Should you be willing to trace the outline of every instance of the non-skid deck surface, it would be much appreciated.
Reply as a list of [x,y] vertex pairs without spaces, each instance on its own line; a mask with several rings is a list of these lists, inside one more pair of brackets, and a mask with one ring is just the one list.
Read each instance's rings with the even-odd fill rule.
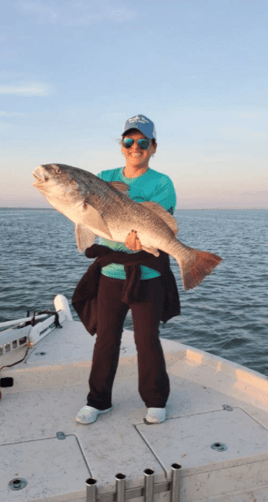
[[[65,321],[62,329],[55,329],[33,349],[26,362],[4,371],[2,376],[13,375],[15,386],[5,391],[1,404],[0,439],[0,457],[3,461],[0,477],[0,501],[21,502],[43,500],[54,502],[85,500],[85,480],[89,477],[96,477],[99,495],[115,492],[115,475],[120,472],[127,475],[127,489],[142,486],[144,469],[149,468],[155,470],[155,482],[160,483],[171,479],[171,463],[179,463],[182,467],[181,501],[214,501],[261,502],[268,499],[268,383],[265,377],[222,359],[169,340],[162,340],[171,384],[171,392],[167,406],[167,421],[157,425],[147,425],[142,421],[147,411],[138,393],[136,350],[131,331],[123,333],[120,362],[114,385],[112,411],[99,417],[96,423],[85,426],[74,421],[75,414],[86,402],[90,364],[95,339],[86,333],[81,323]],[[19,477],[27,479],[27,486],[20,491],[12,491],[8,484],[10,480]],[[227,447],[225,451],[218,451],[211,448],[212,443],[222,443]],[[169,493],[156,495],[155,500],[169,500]],[[64,432],[65,439],[58,439],[59,432]]]

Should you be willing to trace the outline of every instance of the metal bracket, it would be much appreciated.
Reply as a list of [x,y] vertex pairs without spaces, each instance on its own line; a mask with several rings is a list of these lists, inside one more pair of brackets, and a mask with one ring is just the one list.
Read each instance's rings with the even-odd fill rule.
[[65,432],[59,431],[56,433],[56,435],[59,440],[63,440],[66,439],[66,435],[63,433]]
[[154,483],[154,471],[151,469],[144,469],[144,486],[135,488],[126,489],[126,475],[122,473],[118,473],[115,477],[116,487],[116,491],[106,494],[98,495],[97,490],[97,480],[94,478],[90,478],[86,480],[86,489],[87,491],[86,502],[123,502],[135,498],[143,497],[144,502],[153,502],[153,496],[156,494],[171,491],[171,495],[170,502],[179,502],[180,483],[181,471],[181,465],[175,463],[171,465],[172,473],[172,480],[159,483]]
[[223,409],[227,411],[233,411],[233,407],[225,404],[221,406],[223,407]]

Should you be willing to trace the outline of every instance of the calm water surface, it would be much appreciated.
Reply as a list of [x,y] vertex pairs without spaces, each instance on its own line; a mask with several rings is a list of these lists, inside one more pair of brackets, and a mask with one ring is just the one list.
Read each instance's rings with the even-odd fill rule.
[[[174,259],[170,261],[179,289],[182,311],[181,315],[172,319],[166,324],[161,324],[160,333],[162,337],[173,339],[231,360],[268,375],[268,210],[178,210],[175,215],[179,225],[179,239],[187,245],[219,254],[224,260],[203,283],[193,290],[183,291],[179,269]],[[27,310],[41,310],[53,307],[53,297],[59,293],[64,294],[70,302],[75,286],[91,262],[77,251],[74,235],[74,225],[58,212],[48,209],[0,209],[0,274],[1,280],[0,303],[0,321],[25,317]],[[127,315],[124,328],[132,329],[131,316]]]

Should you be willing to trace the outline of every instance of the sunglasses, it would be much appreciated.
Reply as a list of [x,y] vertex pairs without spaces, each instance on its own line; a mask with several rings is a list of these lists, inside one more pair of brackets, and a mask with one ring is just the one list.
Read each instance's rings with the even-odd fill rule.
[[[146,139],[138,139],[137,141],[138,147],[144,150],[148,150],[148,149],[150,145],[150,140]],[[123,139],[123,146],[128,149],[132,147],[134,143],[134,139],[130,138],[127,138]]]

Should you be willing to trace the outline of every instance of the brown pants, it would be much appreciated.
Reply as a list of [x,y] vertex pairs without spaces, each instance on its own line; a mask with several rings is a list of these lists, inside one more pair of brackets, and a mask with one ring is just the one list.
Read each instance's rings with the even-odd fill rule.
[[90,391],[87,398],[87,404],[100,410],[112,407],[112,388],[118,364],[123,326],[128,310],[131,309],[133,318],[135,343],[137,348],[138,356],[139,384],[139,392],[147,408],[152,407],[164,408],[169,395],[170,388],[163,351],[159,338],[159,324],[162,314],[163,308],[164,292],[161,277],[141,281],[138,299],[135,303],[128,305],[122,302],[121,298],[124,281],[101,275],[98,292],[97,335],[94,351],[91,371],[89,379]]

